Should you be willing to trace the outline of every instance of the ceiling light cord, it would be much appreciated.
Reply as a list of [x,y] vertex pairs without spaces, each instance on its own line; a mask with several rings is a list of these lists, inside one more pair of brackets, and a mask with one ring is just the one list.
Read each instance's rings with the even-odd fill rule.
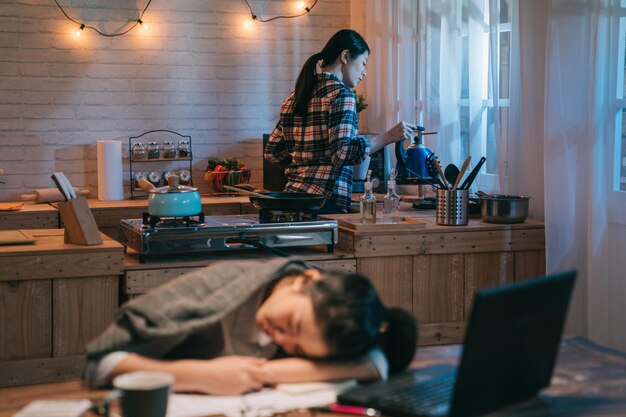
[[134,21],[134,24],[124,31],[110,34],[109,33],[105,33],[96,28],[92,26],[87,25],[72,18],[67,14],[63,7],[59,4],[58,0],[54,0],[55,3],[65,17],[72,22],[79,25],[79,30],[90,29],[105,37],[115,37],[127,34],[138,25],[143,25],[144,23],[142,19],[144,14],[147,10],[152,0],[148,0],[147,4],[141,12],[138,19]]
[[249,10],[252,20],[261,22],[266,23],[278,19],[283,19],[296,18],[308,14],[314,8],[318,1],[319,0],[315,0],[310,7],[305,7],[305,11],[303,13],[295,15],[281,15],[270,18],[264,19],[259,17],[254,13],[250,4],[248,0],[244,0]]

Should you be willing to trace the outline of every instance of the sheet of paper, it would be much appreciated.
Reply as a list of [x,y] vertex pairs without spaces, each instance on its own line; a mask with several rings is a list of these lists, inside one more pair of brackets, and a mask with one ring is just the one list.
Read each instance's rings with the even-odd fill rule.
[[13,417],[78,417],[82,415],[92,406],[92,401],[86,400],[40,400],[34,401],[23,407],[20,411],[13,415]]
[[281,384],[275,389],[268,389],[240,396],[220,396],[173,394],[169,398],[167,417],[196,417],[217,414],[223,414],[230,417],[257,417],[270,416],[274,414],[291,410],[327,405],[336,402],[337,395],[355,384],[354,380],[336,383],[294,384]]

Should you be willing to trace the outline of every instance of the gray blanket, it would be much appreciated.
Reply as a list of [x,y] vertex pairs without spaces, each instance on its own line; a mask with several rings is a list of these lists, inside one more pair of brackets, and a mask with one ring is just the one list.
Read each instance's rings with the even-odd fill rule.
[[177,345],[197,330],[218,322],[226,315],[244,302],[262,286],[282,276],[299,272],[311,266],[300,260],[279,258],[268,261],[223,261],[179,277],[123,305],[117,313],[114,322],[101,334],[86,345],[87,358],[97,358],[116,350],[120,350],[147,341],[157,340]]

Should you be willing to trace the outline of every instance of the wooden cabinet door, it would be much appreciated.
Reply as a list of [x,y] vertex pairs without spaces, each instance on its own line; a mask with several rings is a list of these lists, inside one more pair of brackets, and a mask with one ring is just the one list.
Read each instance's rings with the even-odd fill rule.
[[378,257],[357,259],[357,272],[366,276],[372,281],[378,292],[381,299],[386,306],[391,307],[400,307],[412,312],[412,270],[413,268],[411,256],[397,256],[395,257]]
[[22,281],[0,281],[0,362],[20,360],[25,359],[50,357],[52,353],[50,341],[52,336],[51,306],[52,302],[51,289],[51,280],[26,280]]
[[514,282],[514,255],[510,252],[496,252],[492,253],[485,253],[465,254],[465,321],[469,318],[475,292],[480,288],[500,286]]
[[461,341],[464,329],[464,254],[453,254],[451,255],[421,255],[413,257],[413,311],[419,321],[419,328],[418,345],[426,345],[456,343]]

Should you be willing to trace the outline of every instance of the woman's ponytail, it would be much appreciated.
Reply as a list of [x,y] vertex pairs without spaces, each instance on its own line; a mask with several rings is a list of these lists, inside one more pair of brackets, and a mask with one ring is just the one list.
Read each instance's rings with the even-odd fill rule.
[[407,368],[414,356],[417,343],[417,322],[414,316],[407,311],[399,308],[388,308],[385,330],[381,334],[381,347],[388,361],[390,374],[401,371]]
[[303,66],[297,79],[294,92],[295,98],[294,103],[295,113],[303,117],[306,117],[308,110],[308,104],[312,96],[316,80],[316,67],[321,58],[321,53],[317,53],[308,58],[308,59]]
[[294,91],[294,105],[295,113],[306,119],[308,111],[308,106],[314,92],[316,81],[316,75],[317,65],[319,61],[323,61],[321,66],[331,65],[338,59],[344,50],[348,50],[351,57],[356,57],[366,52],[370,51],[366,41],[356,31],[349,29],[342,29],[333,35],[322,50],[322,51],[311,56],[304,64],[298,77]]

